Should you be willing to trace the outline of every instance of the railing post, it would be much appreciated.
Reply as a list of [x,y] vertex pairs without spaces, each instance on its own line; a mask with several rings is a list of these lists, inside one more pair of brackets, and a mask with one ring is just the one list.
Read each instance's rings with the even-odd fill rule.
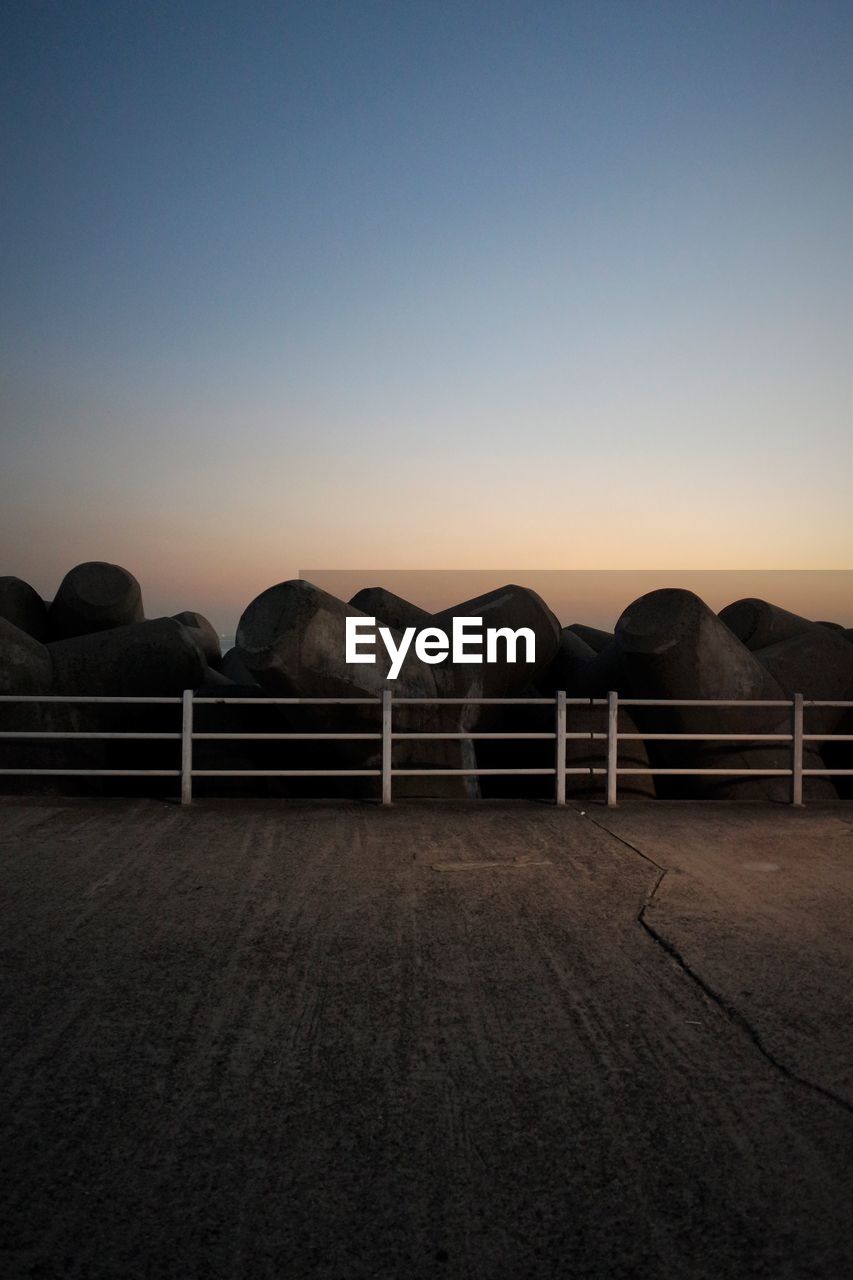
[[382,753],[381,760],[382,782],[382,806],[390,806],[392,802],[392,691],[385,688],[382,692]]
[[802,808],[803,800],[803,693],[795,693],[793,697],[792,710],[792,786],[791,804]]
[[182,703],[182,746],[181,769],[181,805],[187,805],[192,802],[193,707],[193,689],[184,689]]
[[617,804],[618,724],[618,691],[608,691],[607,762],[607,805],[614,808]]
[[555,769],[556,773],[555,800],[557,806],[565,806],[566,796],[566,695],[565,691],[557,691],[556,696],[555,755]]

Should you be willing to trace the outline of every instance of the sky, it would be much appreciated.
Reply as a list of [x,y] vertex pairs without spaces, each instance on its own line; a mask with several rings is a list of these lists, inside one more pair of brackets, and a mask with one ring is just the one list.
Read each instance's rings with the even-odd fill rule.
[[197,0],[35,0],[4,6],[0,44],[0,354],[2,573],[18,574],[50,597],[68,567],[87,558],[123,563],[141,580],[148,615],[197,608],[226,631],[257,592],[312,565],[325,568],[607,570],[836,570],[853,568],[853,77],[853,5],[822,0],[763,2],[349,0],[345,3]]

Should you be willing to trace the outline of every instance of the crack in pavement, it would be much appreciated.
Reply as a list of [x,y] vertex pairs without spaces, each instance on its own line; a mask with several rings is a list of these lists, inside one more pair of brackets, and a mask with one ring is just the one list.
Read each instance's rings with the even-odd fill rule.
[[794,1072],[767,1047],[758,1031],[741,1011],[731,1004],[692,968],[673,942],[658,932],[646,918],[646,911],[653,902],[669,870],[629,841],[609,829],[587,811],[584,816],[601,830],[637,855],[657,870],[658,875],[636,918],[638,923],[649,936],[675,963],[678,967],[725,1015],[737,1028],[747,1036],[764,1059],[788,1081],[819,1095],[842,1109],[849,1115],[853,1115],[853,1104],[842,1095]]

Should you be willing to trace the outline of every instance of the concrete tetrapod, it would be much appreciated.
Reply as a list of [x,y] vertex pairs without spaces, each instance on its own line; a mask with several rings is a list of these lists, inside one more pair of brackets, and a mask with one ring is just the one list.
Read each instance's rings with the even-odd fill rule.
[[[786,696],[778,683],[746,647],[697,595],[682,589],[662,589],[642,596],[624,611],[616,626],[616,639],[623,652],[632,696],[649,698],[778,700]],[[790,733],[791,713],[787,708],[722,708],[687,706],[679,708],[628,708],[644,732],[671,733]],[[787,743],[648,742],[649,757],[660,767],[756,769],[790,769],[792,757]],[[792,786],[789,777],[691,777],[679,779],[657,776],[658,794],[704,797],[787,800]],[[812,794],[832,795],[835,789],[820,780],[808,788]],[[815,752],[806,751],[806,767],[821,767]]]
[[198,687],[204,679],[205,665],[197,644],[186,628],[172,618],[160,618],[55,642],[46,646],[53,665],[55,693],[136,696],[178,695],[185,689]]
[[[236,640],[237,658],[270,695],[284,697],[379,698],[384,688],[391,688],[395,697],[428,698],[453,695],[452,672],[420,662],[410,648],[398,680],[388,683],[383,653],[377,650],[375,663],[346,664],[345,626],[347,617],[370,617],[305,580],[290,580],[269,588],[251,603],[240,618]],[[286,709],[289,722],[301,731],[378,732],[380,725],[378,706],[308,706]],[[403,747],[395,745],[394,767],[469,767],[459,743],[447,742]],[[441,707],[394,707],[395,732],[436,732],[446,727]],[[376,768],[376,746],[324,743],[328,767]],[[421,795],[427,785],[431,795],[454,796],[470,794],[471,786],[461,778],[435,778],[414,785]],[[376,780],[367,778],[365,794],[376,794]],[[405,780],[395,783],[396,795],[406,794]],[[325,783],[325,794],[334,794],[335,779]]]
[[575,683],[597,656],[596,651],[572,628],[563,628],[557,652],[552,662],[536,681],[537,688],[548,697],[560,689],[576,696]]
[[[350,604],[396,632],[402,632],[410,626],[419,630],[436,624],[431,613],[381,586],[362,589],[350,600]],[[477,769],[477,759],[473,742],[461,741],[399,741],[394,748],[394,765],[400,768],[450,768]],[[442,781],[434,778],[402,777],[394,781],[394,792],[399,798],[436,796],[436,784]],[[457,732],[460,725],[459,708],[443,707],[436,709],[429,725],[429,731]],[[481,792],[478,779],[473,776],[463,779],[444,779],[441,793],[476,796]],[[438,683],[448,681],[448,696],[452,696],[452,678],[446,673],[437,677]],[[366,762],[369,767],[379,767],[380,757],[374,754]]]
[[387,626],[402,633],[408,626],[414,626],[419,630],[433,624],[433,615],[401,597],[381,587],[363,588],[350,599],[350,605],[366,615],[375,617],[378,624]]
[[[579,732],[589,735],[584,740],[567,737],[566,750],[567,767],[583,767],[591,772],[584,774],[566,774],[566,795],[601,801],[606,798],[607,741],[607,709],[603,707],[568,706],[567,711],[567,734]],[[623,799],[649,799],[656,795],[654,777],[650,773],[619,776],[617,796]],[[618,764],[620,768],[648,769],[650,765],[648,750],[641,739],[632,739],[618,744]],[[623,708],[618,713],[618,733],[636,734],[638,730],[636,722]]]
[[523,644],[515,664],[503,661],[492,664],[457,666],[455,670],[456,686],[464,691],[459,696],[479,696],[489,698],[519,696],[524,687],[536,681],[551,665],[559,649],[561,630],[557,618],[538,594],[531,589],[512,584],[507,585],[438,613],[434,617],[434,625],[450,633],[456,617],[481,617],[485,628],[530,629],[535,635],[535,663],[525,663]]
[[[561,689],[570,697],[602,698],[611,689],[624,690],[623,653],[613,638],[598,654],[578,633],[575,626],[562,629],[558,651],[552,663],[536,682],[535,693],[551,698]],[[551,707],[509,708],[506,715],[507,727],[529,731],[548,731],[554,728],[554,711]],[[567,739],[567,762],[577,767],[602,768],[606,766],[606,743],[588,737],[585,741]],[[568,707],[569,730],[587,733],[606,731],[606,713],[601,709]],[[567,793],[594,799],[600,789],[596,775],[567,775]],[[526,755],[532,764],[551,764],[553,757],[552,749],[541,744],[528,744]],[[632,795],[645,796],[654,794],[654,783],[650,776],[638,776],[625,786]],[[648,767],[648,758],[642,743],[634,743],[623,763],[639,767]],[[529,785],[528,793],[543,796],[553,794],[553,783],[549,780],[539,779]],[[620,727],[626,732],[636,731],[636,727],[624,713],[620,713]]]
[[140,586],[135,577],[122,567],[104,562],[86,562],[75,567],[66,574],[48,611],[48,626],[51,639],[61,640],[140,622],[144,617]]
[[616,641],[612,641],[597,653],[570,628],[565,628],[562,633],[558,653],[550,667],[537,681],[538,688],[549,696],[562,688],[569,696],[582,697],[603,697],[612,689],[625,693],[627,688],[622,650]]
[[47,648],[29,634],[4,618],[0,616],[0,694],[7,695],[17,694],[30,695],[45,694],[50,692],[53,679],[53,670],[50,654]]
[[174,616],[174,620],[186,627],[198,645],[208,666],[217,671],[221,666],[222,656],[219,636],[212,624],[205,616],[193,611],[184,611]]
[[235,684],[218,673],[216,682],[203,684],[196,692],[198,698],[213,698],[218,700],[212,704],[196,702],[194,710],[194,729],[196,733],[256,735],[253,739],[199,739],[194,743],[193,756],[194,768],[200,770],[226,770],[235,773],[233,777],[195,778],[193,785],[194,796],[219,795],[233,796],[290,797],[305,794],[304,780],[253,776],[258,771],[322,766],[317,746],[309,744],[265,740],[260,735],[280,733],[289,729],[278,708],[263,703],[264,691],[256,684]]
[[239,657],[236,647],[232,647],[223,655],[220,667],[221,673],[238,685],[245,687],[250,686],[260,688],[258,682]]
[[[55,692],[53,663],[50,650],[32,637],[4,619],[0,619],[0,694],[47,695]],[[90,741],[72,744],[62,741],[13,739],[0,741],[0,769],[54,769],[103,767],[104,757],[101,746]],[[0,704],[0,728],[7,732],[26,733],[65,733],[103,728],[101,717],[69,704],[11,702]],[[3,790],[10,793],[49,790],[67,792],[77,789],[67,778],[33,778],[19,773],[3,777]]]
[[[587,801],[604,800],[606,793],[606,779],[603,772],[594,775],[593,769],[605,771],[607,755],[607,707],[568,705],[566,713],[567,735],[582,733],[584,738],[566,737],[566,765],[570,768],[582,768],[584,773],[567,773],[565,795]],[[510,767],[517,766],[553,768],[555,764],[555,740],[477,741],[478,762],[485,767]],[[552,774],[483,778],[483,794],[489,797],[508,796],[551,800],[555,795],[555,779]],[[502,715],[499,726],[502,731],[555,733],[556,707],[550,699],[554,691],[549,691],[549,705],[509,706]],[[653,776],[648,773],[621,777],[618,787],[623,798],[648,798],[656,794]],[[619,749],[619,767],[649,768],[649,758],[642,740],[621,743]],[[627,712],[619,710],[619,732],[637,733],[637,726]],[[542,690],[532,687],[522,692],[534,697],[542,697]]]
[[628,681],[625,668],[624,653],[618,642],[615,640],[609,644],[581,671],[577,673],[574,683],[575,696],[585,696],[593,698],[604,697],[611,689],[623,693],[627,691]]
[[[437,683],[444,686],[444,696],[499,697],[524,696],[533,678],[550,665],[559,639],[559,623],[542,599],[530,589],[509,584],[478,597],[455,605],[433,616],[381,588],[367,589],[352,599],[359,607],[398,629],[408,626],[422,627],[432,625],[451,635],[454,617],[482,617],[483,628],[507,628],[513,631],[525,626],[534,632],[536,642],[536,661],[530,665],[520,659],[525,656],[523,644],[518,661],[492,664],[451,664],[437,669]],[[439,714],[440,728],[448,732],[499,730],[508,731],[524,722],[524,708],[471,707],[442,708]],[[463,742],[460,748],[465,758],[461,767],[521,767],[531,765],[531,751],[520,743],[497,744],[480,742],[475,751],[471,743]],[[489,789],[499,788],[519,794],[511,779],[489,782]],[[413,779],[411,786],[413,793],[423,794]],[[428,744],[434,753],[440,744]],[[401,758],[406,748],[401,743]]]
[[0,619],[4,619],[39,641],[44,641],[47,633],[47,607],[41,597],[28,583],[14,576],[2,576],[0,580]]
[[[801,692],[806,700],[847,701],[853,699],[853,647],[841,632],[816,625],[808,631],[754,652],[756,657],[777,681],[788,697]],[[834,733],[845,713],[843,708],[804,708],[805,733]]]
[[763,648],[807,631],[818,624],[758,598],[744,598],[724,607],[717,615],[733,633],[751,650]]
[[[523,696],[531,679],[531,671],[539,671],[546,660],[541,655],[551,653],[556,619],[540,597],[528,589],[509,585],[449,608],[434,616],[382,588],[369,588],[357,594],[351,603],[399,631],[410,625],[420,629],[431,624],[451,635],[454,617],[482,617],[484,627],[529,627],[536,636],[537,662],[531,665],[502,663],[492,667],[472,665],[448,665],[437,678],[447,684],[445,696],[471,696],[494,697]],[[508,731],[525,725],[524,708],[461,708],[445,707],[439,712],[440,728],[448,732],[487,728]],[[476,745],[463,741],[459,746],[463,757],[459,767],[519,767],[533,764],[533,752],[521,743],[498,744],[482,742]],[[519,794],[512,779],[490,779],[487,790]],[[424,794],[420,780],[400,780],[401,793]],[[433,757],[441,744],[421,744],[419,751],[423,757],[428,746]],[[401,766],[409,748],[416,744],[400,743]],[[431,762],[424,758],[421,764],[438,763],[435,757]]]
[[[837,739],[841,736],[853,736],[853,708],[847,708],[833,726],[833,731],[837,738],[821,744],[821,755],[826,767],[835,770],[853,771],[853,741],[842,742]],[[853,775],[834,777],[833,782],[840,797],[853,800]],[[809,730],[809,711],[805,710],[804,715],[807,733]],[[853,699],[853,695],[848,695],[848,701]]]
[[[454,741],[401,741],[394,745],[395,768],[449,768],[477,769],[478,761],[473,742],[464,740]],[[439,625],[430,613],[409,601],[381,587],[364,588],[351,599],[350,604],[396,632],[402,632],[409,627],[414,627],[419,631],[432,625]],[[436,795],[436,778],[400,777],[394,784],[395,794],[401,797],[427,797]],[[462,722],[459,707],[440,707],[430,716],[429,731],[459,732]],[[459,780],[445,779],[442,794],[454,793],[474,797],[480,793],[480,784],[475,776]],[[437,675],[437,684],[447,684],[446,696],[456,695],[452,667]],[[374,755],[368,761],[369,767],[378,767],[379,757]]]
[[567,628],[587,643],[595,653],[599,653],[609,645],[614,639],[614,633],[578,623],[573,623]]
[[[54,694],[106,697],[180,696],[185,688],[197,688],[205,680],[206,666],[190,631],[172,618],[161,618],[70,638],[46,646],[53,665]],[[87,741],[63,744],[66,759],[77,767],[124,769],[159,769],[177,767],[177,744],[157,740],[112,742]],[[81,705],[74,709],[74,729],[95,732],[146,733],[179,732],[181,721],[180,706],[109,704]],[[146,794],[162,789],[174,791],[175,781],[147,779],[87,780],[85,790]],[[49,714],[56,723],[70,712],[62,705],[51,707]]]
[[239,620],[235,645],[239,660],[271,695],[286,697],[378,697],[386,686],[398,696],[437,696],[435,670],[419,662],[410,648],[399,679],[389,685],[381,648],[372,663],[346,664],[346,617],[364,618],[363,612],[304,580],[296,579],[273,585],[251,602]]
[[[536,682],[552,665],[559,649],[560,627],[557,618],[538,594],[530,589],[511,583],[454,606],[435,615],[434,624],[450,634],[455,617],[481,617],[485,628],[530,629],[535,637],[535,663],[526,663],[524,644],[520,645],[515,664],[503,661],[494,664],[458,665],[452,668],[455,692],[449,696],[493,698],[537,696]],[[518,706],[470,706],[459,709],[455,721],[456,731],[497,732],[538,732],[541,708]],[[509,740],[502,742],[480,740],[474,744],[477,765],[482,768],[534,768],[543,763],[542,743]],[[547,792],[548,781],[540,777],[505,775],[482,780],[483,790],[489,794],[517,796]]]
[[[830,629],[820,624],[808,631],[755,652],[756,656],[777,680],[789,696],[800,691],[806,700],[853,701],[853,648],[843,630]],[[847,735],[853,733],[853,709],[804,707],[804,733]],[[853,769],[853,743],[829,739],[815,745],[826,767],[832,769]],[[853,791],[853,778],[840,776],[834,780],[835,788],[842,797],[849,798]]]

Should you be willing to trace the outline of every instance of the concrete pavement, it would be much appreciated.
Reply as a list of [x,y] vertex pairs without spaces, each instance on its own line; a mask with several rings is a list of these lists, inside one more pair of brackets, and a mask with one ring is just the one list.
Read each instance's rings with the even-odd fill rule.
[[0,802],[2,1001],[5,1012],[0,1087],[1,1273],[15,1277],[558,1277],[838,1277],[853,1274],[853,1109],[851,1091],[851,806],[793,812],[785,807],[657,804],[581,813],[532,803],[406,802],[389,811],[354,803],[203,802],[186,811],[160,801],[40,801]]

